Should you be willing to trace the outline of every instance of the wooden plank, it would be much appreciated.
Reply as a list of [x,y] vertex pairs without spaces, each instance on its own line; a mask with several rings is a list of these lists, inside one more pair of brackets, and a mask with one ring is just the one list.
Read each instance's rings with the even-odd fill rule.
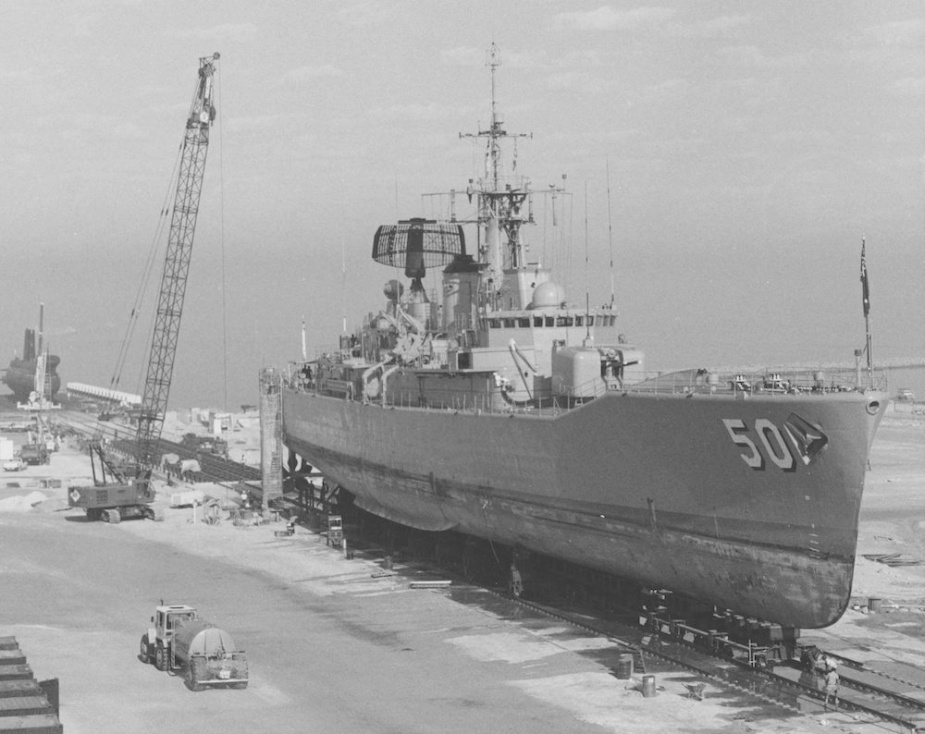
[[0,699],[0,718],[14,716],[26,716],[45,713],[54,713],[53,708],[44,695],[38,696],[26,696]]
[[0,666],[13,665],[21,665],[26,663],[26,658],[22,651],[18,649],[0,649]]
[[39,714],[32,716],[20,716],[0,717],[0,734],[63,734],[63,727],[55,714]]
[[0,681],[9,680],[30,679],[34,677],[32,669],[29,665],[24,663],[19,665],[0,665]]
[[0,681],[0,699],[21,696],[35,696],[44,695],[43,691],[38,682],[31,678],[29,679],[5,680]]

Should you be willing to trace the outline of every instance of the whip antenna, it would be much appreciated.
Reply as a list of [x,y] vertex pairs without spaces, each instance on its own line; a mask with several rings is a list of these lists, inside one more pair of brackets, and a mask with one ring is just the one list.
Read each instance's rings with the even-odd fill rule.
[[611,198],[609,162],[609,154],[606,159],[607,196],[608,206],[608,235],[610,254],[610,269],[611,291],[611,299],[610,304],[612,310],[614,307],[615,298],[614,275],[614,265],[613,248],[612,225]]

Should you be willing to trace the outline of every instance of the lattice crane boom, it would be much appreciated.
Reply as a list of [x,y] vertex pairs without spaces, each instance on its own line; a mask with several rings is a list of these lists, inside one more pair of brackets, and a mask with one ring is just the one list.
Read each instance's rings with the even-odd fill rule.
[[219,54],[199,59],[198,83],[187,121],[166,253],[148,362],[146,378],[136,437],[136,460],[141,474],[149,475],[151,467],[157,460],[158,445],[165,417],[176,352],[209,141],[210,128],[215,118],[215,108],[213,104],[214,78]]

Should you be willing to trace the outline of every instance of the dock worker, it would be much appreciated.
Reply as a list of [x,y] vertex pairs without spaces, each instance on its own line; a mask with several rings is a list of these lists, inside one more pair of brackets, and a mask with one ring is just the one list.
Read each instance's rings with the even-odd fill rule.
[[830,698],[834,700],[834,710],[838,711],[838,693],[839,677],[834,661],[829,661],[833,663],[828,668],[824,678],[825,684],[825,694],[824,707],[827,712]]
[[510,570],[511,576],[511,595],[518,599],[521,596],[523,589],[522,577],[515,563],[512,562]]

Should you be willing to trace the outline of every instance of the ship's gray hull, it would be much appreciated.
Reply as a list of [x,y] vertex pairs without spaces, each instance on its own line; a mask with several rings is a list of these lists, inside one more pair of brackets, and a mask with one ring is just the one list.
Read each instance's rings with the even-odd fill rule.
[[282,396],[285,444],[357,497],[359,506],[405,525],[432,530],[451,529],[529,549],[697,597],[741,613],[795,627],[819,628],[837,621],[849,602],[857,537],[857,525],[869,447],[886,402],[882,394],[770,395],[757,396],[610,394],[554,417],[527,413],[483,414],[372,405],[285,387]]

